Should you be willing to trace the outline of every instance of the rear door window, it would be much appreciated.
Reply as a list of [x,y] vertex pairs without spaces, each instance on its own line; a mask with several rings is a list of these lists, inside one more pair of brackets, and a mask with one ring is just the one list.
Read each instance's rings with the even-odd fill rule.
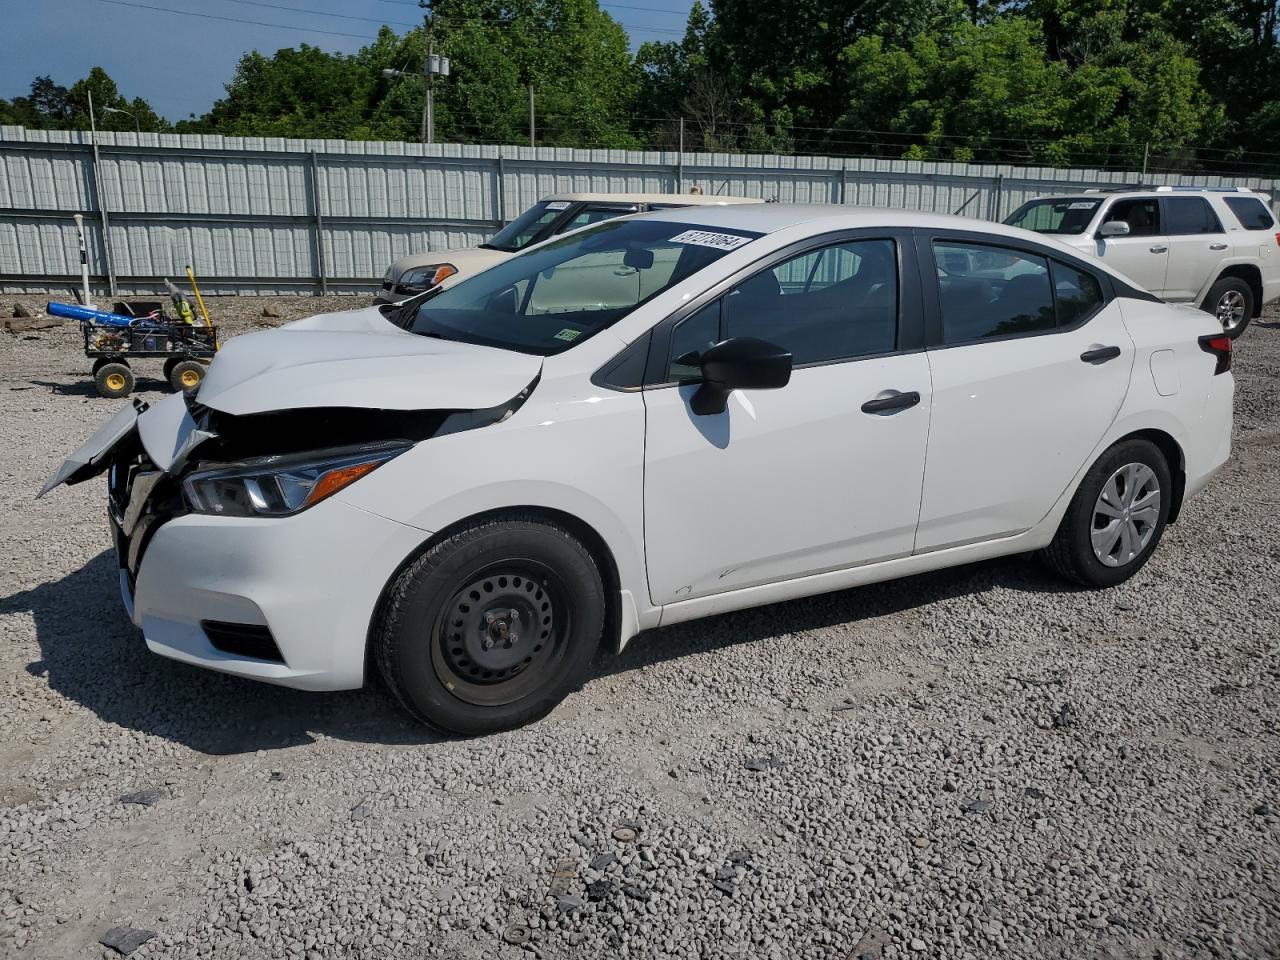
[[1260,198],[1248,196],[1235,196],[1224,198],[1227,206],[1245,229],[1250,230],[1271,230],[1275,225],[1275,221],[1270,211]]
[[1057,312],[1057,324],[1062,327],[1070,327],[1085,320],[1100,308],[1104,301],[1100,284],[1095,275],[1057,261],[1050,261]]
[[944,342],[949,344],[1050,330],[1056,327],[1054,305],[1048,262],[1045,258],[1002,247],[945,241],[934,243],[934,255],[938,268]]
[[1189,235],[1223,233],[1222,226],[1207,200],[1202,197],[1192,196],[1188,197],[1171,197],[1164,199],[1166,216],[1165,233],[1169,235]]

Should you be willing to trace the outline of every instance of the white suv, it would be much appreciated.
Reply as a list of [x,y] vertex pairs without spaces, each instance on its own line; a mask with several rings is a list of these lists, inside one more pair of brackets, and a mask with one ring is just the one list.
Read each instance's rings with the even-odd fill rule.
[[1266,304],[1280,297],[1280,238],[1267,196],[1243,188],[1217,189],[1161,186],[1149,189],[1091,190],[1080,194],[1037,198],[1026,202],[1003,222],[1053,236],[1107,263],[1166,301],[1192,303],[1217,316],[1228,336],[1237,337]]

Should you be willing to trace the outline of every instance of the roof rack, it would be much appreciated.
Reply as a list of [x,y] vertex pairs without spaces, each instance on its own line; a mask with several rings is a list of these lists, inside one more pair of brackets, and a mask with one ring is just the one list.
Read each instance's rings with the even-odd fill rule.
[[1253,193],[1252,189],[1244,186],[1220,187],[1189,185],[1161,185],[1154,188],[1158,192],[1193,191],[1198,192],[1241,193]]
[[1084,193],[1108,193],[1141,192],[1145,191],[1165,193],[1182,191],[1197,192],[1240,193],[1253,193],[1252,188],[1241,186],[1222,187],[1217,186],[1181,185],[1145,185],[1138,184],[1132,185],[1101,188],[1087,188]]

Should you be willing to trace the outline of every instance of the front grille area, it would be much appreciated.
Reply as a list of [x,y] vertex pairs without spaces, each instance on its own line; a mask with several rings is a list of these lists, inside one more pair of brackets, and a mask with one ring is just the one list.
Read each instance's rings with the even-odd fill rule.
[[108,509],[119,565],[127,572],[131,588],[136,587],[136,578],[144,552],[151,538],[162,524],[188,511],[176,484],[171,478],[162,475],[144,453],[140,451],[129,457],[122,457],[114,462],[108,475]]
[[208,620],[201,620],[201,626],[213,646],[220,651],[231,655],[280,663],[285,662],[268,627],[260,625]]

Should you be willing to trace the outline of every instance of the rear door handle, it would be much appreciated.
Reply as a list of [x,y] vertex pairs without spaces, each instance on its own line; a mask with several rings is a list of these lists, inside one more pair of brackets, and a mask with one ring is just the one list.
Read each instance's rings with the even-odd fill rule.
[[1225,250],[1229,247],[1227,243],[1218,242],[1210,244],[1209,249],[1215,251]]
[[1093,364],[1100,364],[1116,358],[1120,356],[1122,352],[1120,346],[1104,346],[1100,347],[1095,347],[1085,351],[1080,355],[1080,359],[1085,362]]
[[921,398],[917,391],[899,392],[883,391],[893,395],[881,396],[865,402],[861,407],[862,412],[870,414],[888,413],[912,407],[918,404]]
[[1150,247],[1150,252],[1157,254],[1164,253],[1168,251],[1168,247],[1165,245],[1157,245]]

